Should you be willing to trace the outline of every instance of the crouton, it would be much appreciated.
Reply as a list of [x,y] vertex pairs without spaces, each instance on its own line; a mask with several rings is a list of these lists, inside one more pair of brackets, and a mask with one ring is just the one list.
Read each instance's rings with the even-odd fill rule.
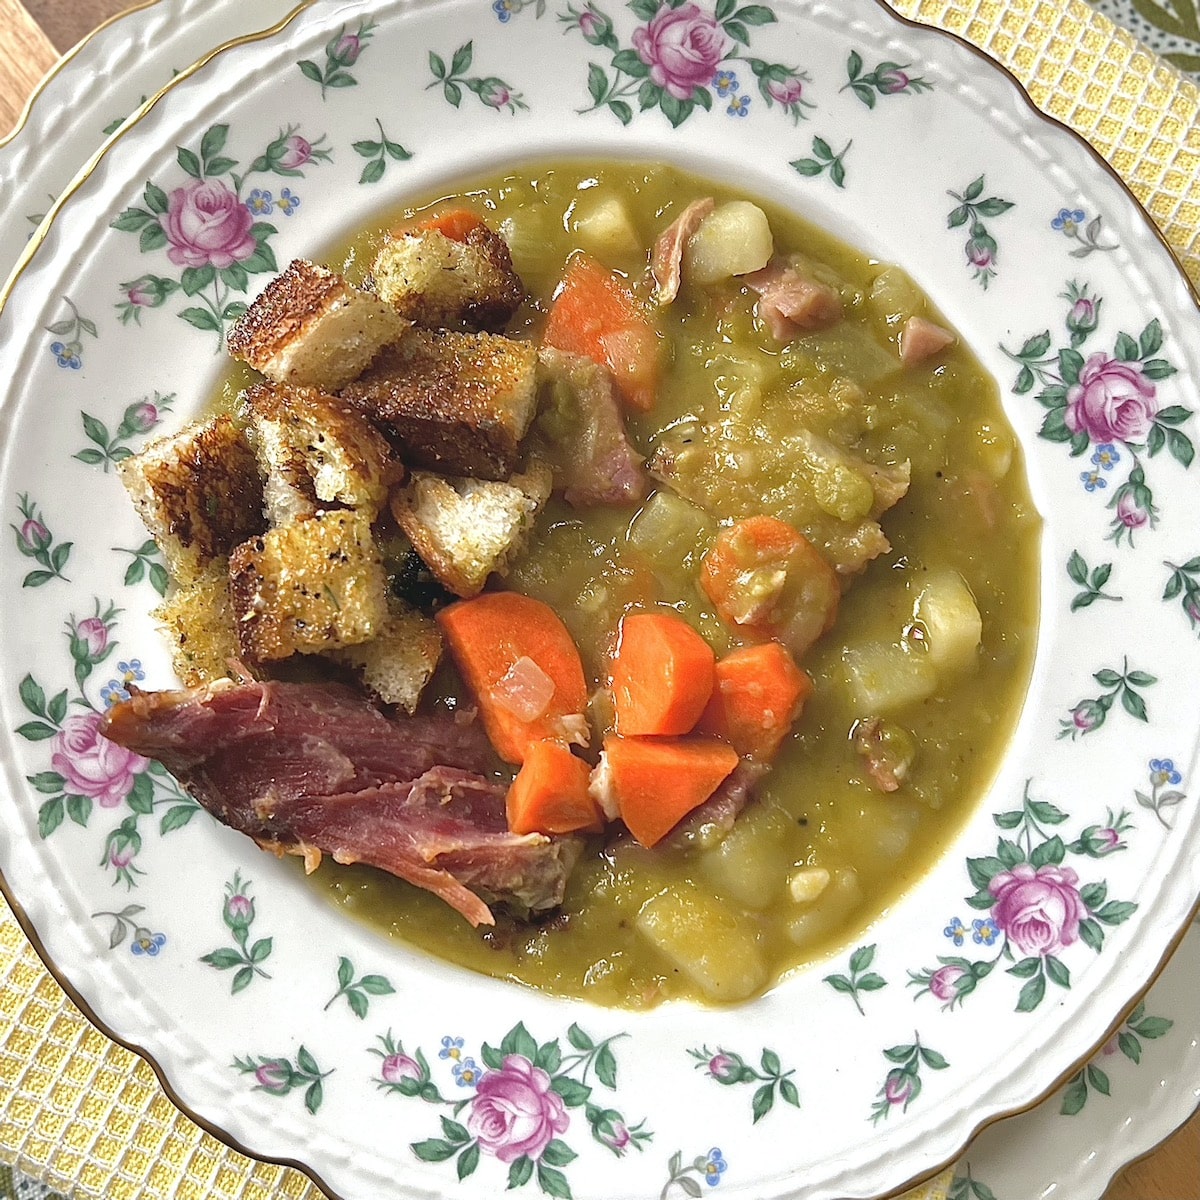
[[260,471],[265,479],[264,496],[267,517],[276,527],[303,516],[310,516],[333,503],[361,510],[373,521],[386,500],[389,487],[403,478],[403,469],[383,437],[350,405],[315,389],[266,383],[252,387],[241,397],[247,421],[246,436],[256,454]]
[[372,272],[379,297],[391,304],[402,316],[422,327],[501,332],[527,294],[514,269],[508,247],[502,238],[481,221],[458,241],[433,228],[418,229],[389,239],[376,256]]
[[387,581],[378,550],[371,535],[370,519],[354,510],[332,510],[270,530],[236,548],[230,558],[230,590],[241,654],[253,663],[281,659],[296,653],[315,653],[365,642],[376,636],[387,620]]
[[230,659],[238,659],[240,651],[230,599],[228,561],[222,558],[212,561],[195,581],[177,588],[151,615],[161,623],[170,643],[175,672],[184,687],[197,687],[228,675]]
[[182,586],[196,581],[212,561],[225,557],[240,543],[263,530],[263,491],[254,455],[229,415],[222,415],[189,426],[174,435],[152,442],[140,454],[123,460],[116,468],[142,519],[161,550],[171,577]]
[[409,324],[391,305],[368,293],[352,288],[340,275],[299,258],[269,284],[230,331],[227,340],[228,351],[275,382],[316,387],[332,393],[360,375],[382,347],[400,337]]
[[547,465],[536,461],[526,472],[502,483],[465,478],[451,478],[415,471],[407,485],[393,492],[390,511],[432,573],[447,589],[464,598],[478,594],[493,571],[503,573],[510,559],[519,548],[551,491],[552,473]]
[[398,343],[385,349],[362,377],[342,391],[341,396],[392,437],[406,464],[482,479],[505,480],[516,468],[521,442],[535,413],[536,346],[486,333],[471,334],[412,330]]
[[388,620],[374,639],[369,642],[335,651],[332,658],[355,669],[365,687],[385,703],[399,705],[410,713],[414,712],[423,689],[437,666],[442,650],[441,634],[434,620],[401,600],[390,596]]

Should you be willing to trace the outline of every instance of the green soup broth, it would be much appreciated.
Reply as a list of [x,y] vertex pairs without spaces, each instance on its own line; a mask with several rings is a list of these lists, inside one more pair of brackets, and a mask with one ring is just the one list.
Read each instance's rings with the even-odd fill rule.
[[[892,548],[851,581],[834,627],[803,661],[816,690],[756,796],[725,840],[700,838],[686,849],[645,849],[627,840],[592,839],[570,883],[561,913],[532,926],[499,914],[496,928],[474,930],[438,899],[374,870],[327,864],[311,878],[340,908],[414,947],[481,973],[608,1005],[643,1007],[679,997],[705,1003],[737,1002],[759,993],[789,971],[853,940],[931,868],[989,785],[1009,740],[1030,675],[1037,620],[1039,521],[1031,504],[1019,446],[1003,415],[995,383],[961,341],[927,365],[899,370],[896,338],[905,317],[919,314],[945,324],[910,279],[779,207],[763,203],[779,253],[797,253],[842,295],[845,321],[780,347],[755,324],[752,295],[735,280],[701,289],[685,283],[677,301],[661,314],[667,369],[655,408],[627,419],[634,444],[648,457],[665,437],[722,435],[732,448],[718,478],[694,479],[712,511],[668,500],[628,508],[574,509],[552,500],[503,584],[554,605],[578,642],[592,688],[603,691],[617,623],[628,609],[669,609],[692,621],[720,654],[739,643],[696,584],[700,560],[715,531],[754,508],[783,516],[808,502],[786,458],[769,451],[799,425],[878,464],[911,463],[909,493],[880,520]],[[637,294],[650,297],[646,256],[656,237],[693,198],[743,199],[731,189],[666,167],[604,162],[560,164],[476,181],[455,193],[504,234],[531,298],[512,323],[511,335],[536,338],[569,254],[580,247],[627,277]],[[911,740],[916,756],[900,790],[884,794],[871,785],[850,739],[856,723],[872,716],[849,676],[873,655],[882,656],[876,682],[887,698],[886,719]],[[982,640],[966,659],[929,671],[916,606],[930,580],[963,580],[982,620]],[[331,254],[328,262],[361,283],[386,232],[447,199],[436,197],[390,215]],[[443,697],[463,690],[445,670],[436,685]],[[811,900],[802,881],[824,880],[829,882]],[[593,714],[602,728],[607,720],[602,695]]]

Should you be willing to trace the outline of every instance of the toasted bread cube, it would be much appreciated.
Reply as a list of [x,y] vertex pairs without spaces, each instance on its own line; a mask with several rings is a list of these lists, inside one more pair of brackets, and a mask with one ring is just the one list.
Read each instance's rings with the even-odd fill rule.
[[226,341],[230,353],[276,382],[336,391],[360,375],[382,347],[400,337],[409,324],[391,306],[372,294],[351,287],[341,275],[298,258],[268,285],[231,330]]
[[393,437],[406,464],[482,479],[505,480],[516,469],[521,444],[536,408],[536,346],[486,333],[471,334],[413,330],[395,345],[384,350],[362,377],[341,392],[342,397]]
[[270,530],[238,547],[230,557],[230,589],[241,653],[252,662],[278,660],[296,653],[314,653],[366,642],[377,635],[387,621],[387,584],[381,558],[372,536],[369,518],[354,510],[332,510]]
[[448,478],[424,472],[414,472],[407,486],[393,492],[391,503],[392,514],[434,576],[453,593],[465,598],[479,593],[491,572],[503,572],[514,553],[518,550],[552,488],[552,474],[548,466],[537,461],[523,474],[504,482],[483,481],[467,478]]
[[241,397],[247,420],[247,438],[256,452],[259,468],[266,481],[264,492],[267,514],[274,526],[302,516],[314,515],[325,505],[335,503],[363,511],[372,521],[383,506],[390,487],[403,477],[403,467],[395,458],[386,439],[344,401],[311,388],[264,383],[252,387]]
[[222,557],[210,563],[195,581],[176,588],[151,614],[161,623],[170,642],[175,672],[185,687],[196,687],[229,675],[229,661],[239,659],[240,651],[230,597],[228,561]]
[[116,468],[142,519],[163,554],[168,571],[179,585],[195,582],[214,560],[226,557],[234,547],[264,529],[262,486],[254,455],[229,415],[222,415],[189,426],[174,435],[153,442],[140,453],[121,462]]
[[356,670],[364,685],[383,702],[400,706],[410,713],[414,712],[423,689],[436,668],[442,651],[442,638],[435,620],[395,597],[389,597],[389,619],[376,637],[369,642],[334,652],[332,657]]
[[372,271],[378,295],[407,319],[425,328],[501,332],[527,294],[514,269],[508,247],[498,234],[481,223],[457,241],[434,229],[419,229],[388,240],[378,253]]

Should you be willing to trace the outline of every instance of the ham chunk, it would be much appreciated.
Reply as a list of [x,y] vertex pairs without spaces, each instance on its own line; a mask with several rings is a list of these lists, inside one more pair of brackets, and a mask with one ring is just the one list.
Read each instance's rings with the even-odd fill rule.
[[757,312],[774,338],[781,343],[787,342],[803,331],[818,331],[832,327],[842,319],[843,313],[840,295],[834,288],[813,278],[795,264],[777,260],[761,270],[745,276],[743,281],[758,295]]
[[928,360],[956,342],[956,336],[945,328],[919,316],[913,316],[906,321],[901,331],[899,340],[900,356],[904,366],[915,366]]
[[688,241],[704,219],[714,210],[715,202],[712,197],[705,197],[688,205],[677,219],[659,236],[652,251],[651,270],[657,286],[656,299],[660,306],[668,306],[677,297],[681,282],[683,253]]
[[577,840],[508,832],[504,788],[493,776],[495,757],[480,726],[448,716],[387,718],[358,693],[338,684],[235,682],[225,678],[200,689],[136,694],[106,711],[101,731],[108,739],[162,763],[212,816],[273,852],[301,854],[312,868],[326,852],[339,862],[376,866],[440,897],[475,925],[494,923],[488,901],[505,902],[533,912],[558,905],[580,849]]
[[539,352],[539,362],[550,385],[536,427],[546,435],[545,457],[552,463],[555,486],[572,506],[633,504],[646,494],[648,483],[641,456],[630,443],[609,370],[585,357],[546,347]]

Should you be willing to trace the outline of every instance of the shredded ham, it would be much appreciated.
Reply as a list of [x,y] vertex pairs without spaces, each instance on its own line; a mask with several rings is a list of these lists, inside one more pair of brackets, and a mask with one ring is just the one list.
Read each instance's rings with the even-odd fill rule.
[[715,202],[711,196],[690,203],[678,218],[659,236],[652,251],[651,270],[657,286],[656,297],[657,303],[664,307],[672,303],[678,294],[682,276],[682,256],[687,243],[700,224],[714,210]]
[[781,343],[790,341],[801,331],[817,331],[829,328],[842,319],[843,313],[840,295],[835,289],[808,276],[795,265],[782,260],[775,260],[761,270],[744,276],[743,281],[760,296],[757,306],[758,313],[775,339]]

